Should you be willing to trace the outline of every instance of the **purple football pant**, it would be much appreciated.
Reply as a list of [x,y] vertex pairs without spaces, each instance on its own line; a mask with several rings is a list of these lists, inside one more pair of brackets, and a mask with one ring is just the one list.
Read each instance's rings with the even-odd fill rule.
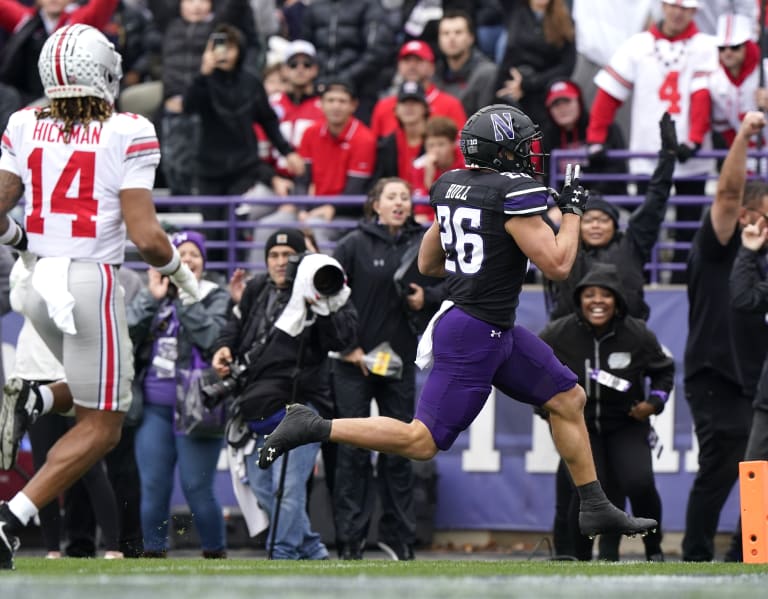
[[422,391],[414,417],[426,425],[439,449],[446,450],[450,448],[459,434],[471,424],[484,406],[493,385],[509,397],[534,406],[541,406],[557,394],[572,389],[577,383],[577,376],[556,358],[551,348],[534,334],[519,325],[505,331],[470,315],[455,306],[442,316],[433,331],[433,346],[434,364]]

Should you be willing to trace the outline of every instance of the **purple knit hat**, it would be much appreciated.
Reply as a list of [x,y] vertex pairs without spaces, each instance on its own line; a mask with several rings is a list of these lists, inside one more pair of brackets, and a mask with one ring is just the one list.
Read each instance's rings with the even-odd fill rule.
[[201,233],[194,231],[189,230],[178,232],[172,235],[171,242],[177,248],[182,244],[186,242],[192,242],[197,246],[205,263],[206,259],[205,238]]

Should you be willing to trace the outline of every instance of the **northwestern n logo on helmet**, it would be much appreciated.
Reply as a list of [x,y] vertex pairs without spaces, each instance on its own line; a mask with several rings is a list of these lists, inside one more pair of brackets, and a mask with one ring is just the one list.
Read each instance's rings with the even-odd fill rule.
[[511,140],[515,139],[515,135],[511,113],[507,112],[502,113],[494,113],[490,114],[492,124],[494,131],[495,141],[500,142],[506,139]]

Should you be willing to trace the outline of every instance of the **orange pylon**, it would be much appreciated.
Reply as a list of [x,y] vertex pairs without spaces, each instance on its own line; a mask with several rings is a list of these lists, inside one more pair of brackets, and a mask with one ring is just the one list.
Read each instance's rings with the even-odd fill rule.
[[768,563],[768,461],[746,461],[739,464],[739,478],[742,534],[743,558],[744,563]]

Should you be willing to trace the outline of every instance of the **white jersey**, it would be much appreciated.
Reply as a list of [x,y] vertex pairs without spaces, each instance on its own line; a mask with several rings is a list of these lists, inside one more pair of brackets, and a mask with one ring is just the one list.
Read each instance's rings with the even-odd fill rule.
[[42,257],[63,256],[78,260],[116,265],[123,263],[126,234],[119,198],[120,190],[134,188],[153,189],[155,171],[160,159],[159,145],[153,124],[142,116],[126,113],[116,113],[103,123],[93,122],[87,127],[76,126],[69,142],[65,143],[58,123],[50,118],[37,120],[38,109],[24,109],[12,114],[2,140],[0,169],[12,172],[22,179],[25,189],[25,227],[29,240],[29,250]]
[[[718,69],[718,55],[714,36],[698,33],[672,41],[659,35],[656,27],[634,35],[621,46],[608,65],[598,72],[594,80],[596,85],[623,103],[634,90],[631,112],[631,124],[629,149],[638,152],[656,152],[661,148],[657,124],[665,110],[669,112],[676,125],[677,137],[681,142],[688,139],[690,107],[690,97],[695,92],[707,88],[709,74]],[[676,164],[675,177],[709,172],[713,166],[713,160],[692,159],[683,164]],[[630,172],[638,174],[652,174],[657,161],[653,159],[631,159]]]
[[[710,76],[709,87],[712,104],[712,129],[719,132],[739,130],[744,114],[749,111],[758,110],[756,99],[756,92],[759,86],[759,69],[755,68],[740,81],[734,81],[727,74],[725,68],[721,67]],[[768,60],[763,60],[764,69],[768,69]]]

